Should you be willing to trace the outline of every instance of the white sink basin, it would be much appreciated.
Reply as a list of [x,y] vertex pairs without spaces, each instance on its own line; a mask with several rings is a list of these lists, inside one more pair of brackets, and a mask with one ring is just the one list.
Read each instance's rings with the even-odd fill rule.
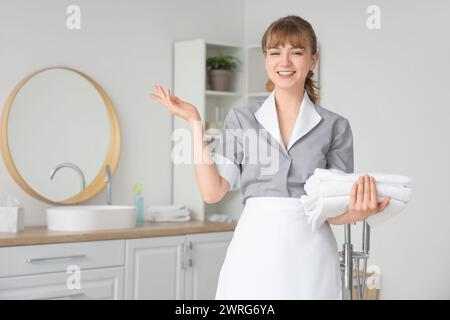
[[100,230],[119,229],[134,228],[135,226],[136,208],[132,206],[100,205],[93,205],[91,206],[64,206],[48,208],[46,211],[47,219],[47,229],[54,231],[89,231]]

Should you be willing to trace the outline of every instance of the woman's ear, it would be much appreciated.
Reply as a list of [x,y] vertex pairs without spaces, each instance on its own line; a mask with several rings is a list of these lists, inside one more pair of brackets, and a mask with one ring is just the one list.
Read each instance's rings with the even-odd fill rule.
[[311,70],[312,72],[315,68],[319,58],[319,56],[318,52],[315,53],[311,55],[312,61],[311,66]]

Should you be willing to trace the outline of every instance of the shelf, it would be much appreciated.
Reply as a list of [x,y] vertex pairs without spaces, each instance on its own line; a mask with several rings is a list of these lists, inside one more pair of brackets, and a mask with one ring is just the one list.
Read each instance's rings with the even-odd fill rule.
[[232,92],[220,91],[210,90],[206,90],[205,92],[207,96],[220,96],[237,97],[242,97],[242,94],[241,94],[237,92]]
[[[209,127],[208,122],[218,122],[222,128],[224,118],[233,108],[247,105],[250,100],[259,100],[269,94],[264,92],[266,81],[264,62],[263,58],[256,46],[252,49],[242,45],[207,41],[203,39],[188,40],[176,42],[174,46],[174,94],[184,98],[196,106],[199,113],[204,121],[205,129],[204,137],[211,153],[217,149],[222,133],[221,129],[206,128]],[[234,213],[229,216],[237,216],[242,209],[241,190],[239,183],[229,189],[229,191],[219,203],[205,203],[202,198],[198,189],[194,187],[197,183],[194,169],[192,165],[173,165],[173,203],[182,203],[190,209],[192,217],[196,220],[204,220],[209,213]],[[240,62],[233,75],[229,90],[225,91],[211,90],[209,80],[206,59],[218,55],[229,55],[237,57]],[[174,123],[174,129],[185,128],[185,122],[175,116]]]
[[237,44],[227,43],[213,42],[207,41],[205,42],[207,46],[218,47],[223,47],[228,49],[233,48],[238,50],[242,50],[242,46]]

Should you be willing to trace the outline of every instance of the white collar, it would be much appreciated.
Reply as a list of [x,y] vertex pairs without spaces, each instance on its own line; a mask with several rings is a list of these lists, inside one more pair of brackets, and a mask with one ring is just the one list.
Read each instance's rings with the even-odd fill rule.
[[282,141],[279,126],[278,117],[275,104],[275,91],[273,91],[258,110],[254,114],[257,120],[280,144],[283,150],[287,153],[294,143],[310,131],[320,122],[322,118],[317,112],[315,107],[308,95],[306,89],[304,92],[303,99],[300,106],[300,110],[297,116],[291,135],[290,140],[286,150]]

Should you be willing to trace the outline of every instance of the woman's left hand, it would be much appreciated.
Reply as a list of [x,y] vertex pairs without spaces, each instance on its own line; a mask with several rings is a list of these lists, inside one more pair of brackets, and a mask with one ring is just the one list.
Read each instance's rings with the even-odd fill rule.
[[389,204],[391,199],[387,197],[380,203],[378,203],[378,198],[375,181],[373,177],[367,175],[358,177],[358,182],[355,182],[352,188],[349,201],[348,211],[339,216],[327,219],[328,222],[332,224],[347,224],[367,219],[370,216],[383,211]]
[[348,214],[353,222],[365,220],[370,216],[378,213],[383,211],[387,207],[390,202],[390,198],[386,197],[382,202],[378,203],[377,197],[378,198],[375,181],[373,177],[367,175],[359,177],[358,182],[355,182],[352,189],[349,201],[349,205]]

